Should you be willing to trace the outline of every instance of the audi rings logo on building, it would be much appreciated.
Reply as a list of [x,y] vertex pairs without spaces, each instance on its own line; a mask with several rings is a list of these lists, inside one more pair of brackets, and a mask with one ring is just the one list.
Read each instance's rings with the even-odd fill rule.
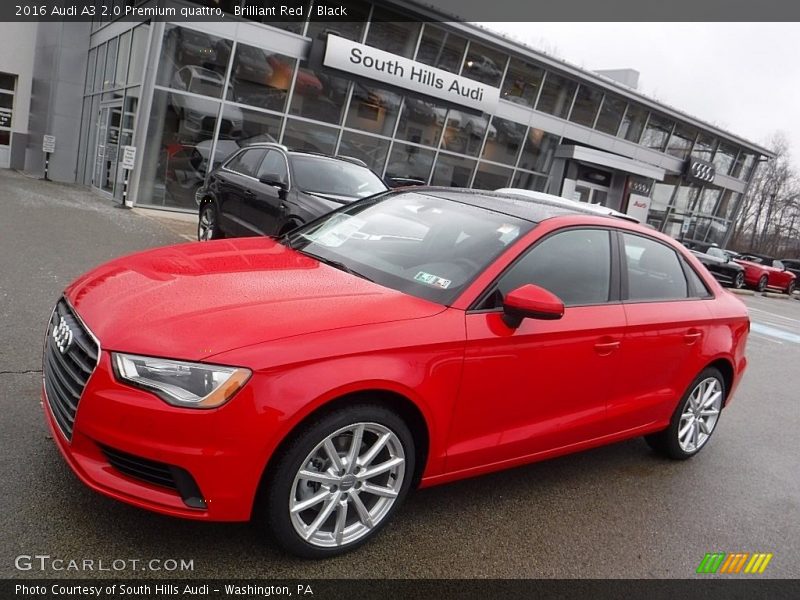
[[705,161],[695,159],[691,159],[687,164],[687,168],[686,173],[688,177],[705,183],[711,183],[714,181],[716,172],[713,164]]
[[73,340],[73,333],[64,317],[62,316],[58,324],[53,327],[52,333],[52,337],[60,352],[63,354],[68,350]]

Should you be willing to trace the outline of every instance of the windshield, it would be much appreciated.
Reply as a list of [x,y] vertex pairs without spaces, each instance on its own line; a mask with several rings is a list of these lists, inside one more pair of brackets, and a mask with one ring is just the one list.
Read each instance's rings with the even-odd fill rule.
[[307,192],[349,197],[354,199],[367,197],[386,190],[387,188],[380,178],[367,168],[340,160],[334,160],[324,157],[302,156],[295,155],[292,162],[293,168],[293,173],[297,186],[302,190]]
[[715,247],[710,247],[706,253],[711,256],[724,260],[728,260],[728,256],[720,249]]
[[504,249],[533,228],[534,223],[486,209],[412,192],[385,194],[350,205],[294,232],[287,241],[288,245],[305,253],[325,261],[339,263],[351,271],[384,286],[445,305],[450,304],[476,276],[482,272]]

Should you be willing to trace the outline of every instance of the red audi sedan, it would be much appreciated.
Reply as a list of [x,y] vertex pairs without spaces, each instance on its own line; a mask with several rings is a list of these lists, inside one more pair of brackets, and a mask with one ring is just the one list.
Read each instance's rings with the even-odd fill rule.
[[44,348],[43,406],[56,443],[76,475],[94,490],[136,506],[178,517],[219,521],[255,520],[286,550],[305,557],[327,557],[358,547],[386,525],[412,487],[439,484],[643,435],[654,450],[676,459],[691,458],[707,444],[744,371],[749,320],[743,303],[722,288],[690,253],[672,239],[621,218],[599,215],[561,202],[466,190],[419,188],[387,193],[351,204],[279,239],[250,238],[178,245],[123,257],[96,268],[70,285],[53,310]]

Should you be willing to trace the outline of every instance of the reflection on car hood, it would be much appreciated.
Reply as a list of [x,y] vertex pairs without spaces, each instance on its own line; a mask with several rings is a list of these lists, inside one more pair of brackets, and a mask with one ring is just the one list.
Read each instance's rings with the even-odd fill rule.
[[376,323],[427,317],[442,311],[445,307],[379,285],[329,266],[267,238],[245,238],[201,243],[190,243],[151,250],[111,261],[82,276],[67,289],[67,297],[105,349],[190,360],[196,360],[243,346],[322,331]]
[[342,204],[347,204],[359,199],[359,198],[352,196],[340,195],[318,192],[304,191],[304,193],[327,200],[328,200]]

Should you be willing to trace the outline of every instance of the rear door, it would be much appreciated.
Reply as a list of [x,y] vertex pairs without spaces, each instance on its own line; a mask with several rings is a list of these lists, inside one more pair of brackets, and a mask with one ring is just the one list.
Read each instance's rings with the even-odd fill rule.
[[235,235],[253,235],[255,232],[245,225],[243,218],[244,204],[246,196],[253,191],[257,183],[256,174],[266,153],[265,148],[250,148],[242,151],[217,171],[219,179],[219,185],[220,193],[218,199],[219,210],[224,230]]
[[623,368],[618,381],[617,390],[609,404],[609,418],[619,432],[648,425],[654,422],[668,420],[686,388],[704,366],[702,348],[710,333],[711,313],[707,306],[710,295],[699,277],[682,257],[670,246],[646,235],[618,232],[618,239],[621,246],[623,297],[627,325],[621,353]]

